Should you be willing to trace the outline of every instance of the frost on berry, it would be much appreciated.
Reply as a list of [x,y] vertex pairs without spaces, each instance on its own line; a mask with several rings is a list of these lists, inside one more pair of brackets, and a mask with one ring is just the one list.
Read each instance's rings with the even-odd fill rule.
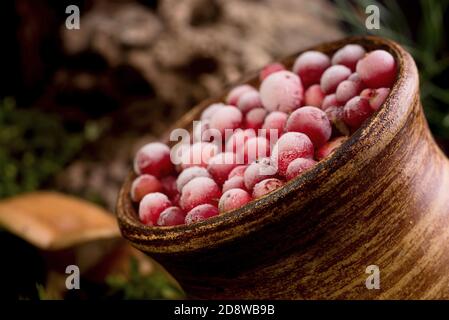
[[249,91],[255,91],[256,89],[250,85],[244,84],[245,85],[240,85],[233,88],[228,94],[225,100],[228,105],[232,105],[236,106],[240,97],[245,93]]
[[336,106],[341,106],[341,103],[338,102],[336,98],[336,94],[329,94],[324,97],[321,107],[322,110],[326,111],[329,107]]
[[319,83],[321,77],[323,73],[330,65],[330,60],[328,56],[320,52],[316,51],[307,51],[298,56],[294,63],[293,72],[299,75],[303,83],[306,88],[311,85]]
[[252,190],[255,184],[265,179],[275,176],[277,172],[277,168],[272,165],[270,158],[264,158],[256,161],[250,164],[244,173],[244,180],[245,186],[247,190]]
[[385,101],[389,94],[390,90],[389,88],[380,88],[376,89],[366,89],[361,92],[360,96],[369,100],[369,103],[371,107],[374,111],[378,110],[380,107]]
[[203,204],[209,204],[216,205],[221,195],[221,191],[216,182],[210,178],[206,177],[197,177],[190,181],[183,187],[180,200],[180,206],[183,210],[188,211],[197,206]]
[[318,108],[310,106],[306,106],[296,110],[289,116],[286,126],[286,130],[290,132],[300,132],[306,134],[311,140],[315,147],[319,147],[329,140],[331,136],[332,132],[332,128],[330,123],[325,112]]
[[259,137],[255,137],[248,139],[249,140],[245,143],[244,150],[244,158],[246,163],[250,163],[260,158],[264,158],[270,156],[271,147],[270,149],[270,142],[264,137],[263,137],[257,136]]
[[158,192],[162,191],[162,187],[161,183],[157,178],[152,175],[145,174],[136,178],[133,182],[131,188],[131,197],[134,202],[139,202],[145,195],[149,193]]
[[241,111],[237,108],[233,106],[226,106],[219,109],[214,113],[210,119],[209,126],[212,129],[218,130],[223,137],[227,128],[233,130],[241,126],[243,120],[243,116]]
[[162,143],[155,142],[144,145],[137,153],[134,160],[134,170],[136,174],[150,174],[158,178],[168,175],[173,172],[174,168],[170,158],[170,148],[166,145]]
[[197,166],[195,166],[187,168],[180,173],[176,181],[176,186],[178,191],[181,192],[183,188],[187,183],[195,178],[200,177],[211,177],[209,173],[206,168]]
[[373,111],[369,103],[368,99],[359,97],[361,96],[356,96],[347,102],[344,108],[343,114],[343,118],[344,122],[354,130],[360,127],[363,122],[373,113]]
[[341,65],[333,65],[327,69],[323,74],[320,80],[321,89],[327,94],[334,93],[340,83],[345,80],[350,76],[352,72],[348,67]]
[[142,222],[146,225],[152,226],[156,225],[160,215],[162,211],[171,206],[172,204],[166,195],[158,192],[154,193],[151,193],[144,196],[139,205],[139,217]]
[[263,106],[269,111],[275,111],[290,112],[300,107],[303,101],[303,87],[300,78],[294,73],[287,71],[280,71],[270,75],[261,83],[260,90],[260,94]]
[[253,189],[252,195],[254,199],[260,198],[261,197],[267,194],[272,192],[277,189],[283,186],[284,182],[276,178],[270,178],[261,181],[256,184],[255,185]]
[[209,204],[204,204],[195,207],[188,212],[185,218],[185,223],[188,225],[202,221],[203,221],[211,217],[216,216],[219,214],[218,209],[217,207]]
[[316,165],[316,161],[312,159],[302,158],[297,158],[290,163],[287,168],[286,175],[286,180],[290,180],[298,176],[314,167]]
[[280,175],[285,176],[287,168],[291,161],[297,158],[308,158],[312,159],[314,154],[314,148],[313,144],[307,135],[297,132],[289,132],[280,137],[280,138],[277,142],[273,148],[271,157],[273,165],[277,168]]
[[223,193],[231,189],[236,189],[234,188],[242,189],[246,189],[243,176],[234,176],[225,181],[223,185],[222,190]]
[[218,207],[220,213],[229,211],[240,208],[252,200],[252,199],[248,192],[242,189],[230,189],[223,194],[220,199]]
[[262,108],[251,109],[245,116],[244,119],[244,123],[246,128],[249,129],[257,130],[262,128],[264,122],[265,116],[266,118],[267,113],[266,109]]
[[157,222],[157,225],[162,226],[171,226],[180,225],[184,224],[185,218],[184,212],[180,208],[175,206],[171,206],[161,212]]
[[363,58],[366,53],[365,49],[361,46],[357,44],[349,44],[336,51],[332,58],[332,64],[335,65],[340,64],[338,65],[343,65],[349,68],[353,71],[356,69],[357,62],[362,58]]
[[238,165],[237,161],[236,154],[232,152],[225,152],[221,153],[210,159],[208,167],[208,172],[219,185],[222,185],[227,179],[230,172]]
[[390,88],[393,84],[397,76],[396,63],[393,56],[388,52],[384,50],[375,50],[368,53],[363,59],[359,60],[356,68],[357,72],[364,83],[370,88],[378,88],[385,87]]
[[305,95],[305,105],[318,107],[320,108],[324,99],[325,95],[321,89],[321,86],[318,84],[316,84],[311,86],[306,90]]

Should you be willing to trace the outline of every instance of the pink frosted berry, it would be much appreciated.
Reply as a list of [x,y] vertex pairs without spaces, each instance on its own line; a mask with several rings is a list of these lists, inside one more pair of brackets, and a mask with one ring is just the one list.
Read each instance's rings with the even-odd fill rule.
[[247,113],[249,111],[256,108],[262,108],[262,103],[261,101],[259,92],[251,90],[242,94],[239,99],[237,105],[238,109],[243,113]]
[[348,44],[343,47],[336,52],[335,53],[332,58],[332,65],[343,65],[349,68],[353,71],[356,69],[357,62],[362,58],[363,58],[366,53],[365,49],[361,46],[357,44]]
[[207,142],[198,142],[191,145],[187,146],[182,150],[181,155],[181,164],[182,170],[194,166],[198,166],[207,167],[209,162],[210,158],[214,157],[220,151],[216,144]]
[[338,137],[330,141],[317,150],[316,155],[317,160],[321,160],[329,156],[346,141],[347,141],[348,137]]
[[244,182],[244,178],[241,176],[234,176],[225,181],[223,185],[222,190],[223,193],[231,189],[236,189],[234,188],[242,189],[246,189]]
[[264,120],[267,114],[267,110],[263,108],[257,108],[249,111],[245,116],[245,121],[244,119],[245,126],[248,130],[249,129],[257,130],[263,127]]
[[379,109],[386,99],[388,97],[390,90],[389,88],[379,88],[377,89],[366,89],[361,92],[360,96],[369,100],[369,103],[372,109],[375,111]]
[[225,152],[221,153],[210,159],[208,167],[208,172],[219,185],[222,185],[227,179],[229,174],[238,164],[236,160],[236,154],[232,152]]
[[310,106],[306,106],[296,110],[290,115],[287,121],[286,130],[290,132],[300,132],[306,134],[311,140],[315,147],[319,147],[329,140],[332,133],[332,128],[328,118],[325,112],[319,108]]
[[137,153],[134,160],[134,170],[138,175],[143,174],[150,174],[158,178],[168,175],[173,172],[174,168],[170,158],[170,148],[166,145],[162,143],[155,142],[144,145]]
[[301,54],[296,60],[293,67],[293,72],[299,75],[305,87],[309,87],[311,85],[319,83],[321,77],[323,73],[330,65],[330,60],[328,56],[320,52],[316,51],[308,51]]
[[188,211],[197,206],[203,204],[209,204],[216,205],[221,195],[220,189],[215,181],[210,178],[206,177],[197,177],[190,181],[183,187],[180,200],[180,205],[183,210]]
[[145,174],[136,178],[133,182],[131,188],[131,199],[135,202],[139,202],[145,195],[150,193],[162,191],[162,187],[161,183],[157,178],[152,175]]
[[187,183],[195,178],[200,177],[207,177],[211,178],[210,174],[209,173],[206,168],[197,166],[195,166],[187,168],[180,173],[176,181],[176,186],[178,191],[181,192],[183,188]]
[[265,119],[262,128],[266,130],[266,136],[271,143],[275,143],[282,134],[283,134],[286,122],[287,122],[288,116],[285,112],[275,111],[268,114]]
[[316,161],[312,159],[300,158],[296,158],[298,159],[293,160],[289,165],[286,172],[286,180],[290,180],[298,176],[314,167],[316,165]]
[[244,84],[245,85],[240,85],[233,88],[228,94],[225,100],[227,104],[236,106],[240,97],[245,93],[249,91],[256,91],[256,89],[250,85]]
[[230,189],[224,193],[220,199],[218,207],[219,208],[219,212],[221,213],[237,209],[243,206],[252,200],[251,196],[248,193],[248,192],[242,189]]
[[284,182],[276,178],[270,178],[261,181],[256,184],[253,189],[252,195],[254,199],[260,198],[261,197],[283,186]]
[[362,98],[360,96],[356,96],[347,102],[344,108],[343,119],[345,123],[353,129],[359,128],[364,121],[371,115],[373,111],[369,103],[368,99]]
[[176,177],[172,176],[168,176],[163,178],[159,181],[161,181],[163,193],[166,194],[173,202],[173,200],[179,193],[177,189],[176,181]]
[[314,152],[314,147],[312,142],[307,135],[297,132],[287,132],[279,139],[273,148],[271,158],[274,165],[277,166],[279,174],[285,176],[287,168],[291,161],[297,158],[313,158]]
[[204,109],[201,115],[201,121],[209,120],[215,112],[219,110],[221,107],[226,106],[225,104],[221,103],[214,103],[210,105],[205,109]]
[[257,136],[259,137],[255,137],[248,139],[249,140],[245,143],[244,150],[244,156],[245,162],[250,163],[260,158],[269,157],[270,155],[271,148],[270,147],[270,142],[264,137]]
[[[236,129],[232,135],[227,141],[225,145],[225,149],[229,152],[233,152],[237,154],[237,160],[238,162],[242,162],[244,161],[243,154],[244,150],[244,146],[246,142],[248,139],[256,136],[256,131],[253,129],[246,129],[244,130],[240,129]],[[241,154],[241,159],[240,157]]]
[[237,108],[233,106],[225,106],[220,108],[214,113],[210,119],[209,125],[211,129],[214,129],[221,133],[223,137],[227,128],[233,130],[241,126],[243,118],[242,112]]
[[339,106],[342,104],[338,102],[336,98],[336,94],[329,94],[324,97],[321,107],[321,109],[325,111],[328,108],[332,106]]
[[244,173],[244,183],[247,190],[252,190],[255,184],[265,179],[270,178],[276,175],[277,171],[276,167],[273,166],[269,158],[264,158],[251,163],[248,167]]
[[319,107],[321,107],[323,100],[325,96],[319,84],[314,84],[307,89],[305,93],[305,105]]
[[263,106],[269,111],[277,111],[290,112],[298,108],[302,105],[303,97],[303,87],[300,78],[294,73],[287,71],[279,71],[270,75],[261,83],[260,90],[260,94]]
[[339,83],[345,80],[350,76],[352,72],[348,67],[341,65],[334,65],[325,70],[321,78],[320,83],[322,89],[324,93],[328,94],[330,93],[334,93]]
[[336,99],[339,103],[340,104],[344,104],[352,98],[359,94],[362,91],[363,87],[361,81],[357,81],[345,80],[338,85],[336,92]]
[[259,79],[261,82],[267,77],[273,73],[280,71],[282,71],[286,69],[284,65],[280,63],[272,63],[267,65],[260,71],[259,75]]
[[396,68],[396,63],[393,56],[388,52],[384,50],[375,50],[370,52],[363,58],[358,62],[356,68],[357,72],[364,83],[370,88],[391,87],[395,81],[397,73]]
[[157,222],[157,225],[162,226],[171,226],[180,225],[184,224],[185,220],[185,216],[183,211],[179,208],[180,207],[172,206],[161,212]]
[[229,179],[230,179],[235,176],[238,176],[243,177],[244,173],[248,166],[246,165],[240,165],[236,167],[229,173],[228,178]]
[[139,217],[143,224],[151,226],[156,225],[160,215],[162,211],[173,205],[166,195],[158,192],[155,193],[151,193],[144,196],[141,201],[139,205]]
[[185,218],[185,223],[188,225],[198,222],[203,221],[211,217],[216,216],[219,214],[218,209],[217,207],[209,204],[205,204],[197,206],[188,212]]

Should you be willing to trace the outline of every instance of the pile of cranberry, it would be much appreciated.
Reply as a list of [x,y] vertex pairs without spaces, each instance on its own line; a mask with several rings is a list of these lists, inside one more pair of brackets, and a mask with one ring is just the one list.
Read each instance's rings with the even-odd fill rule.
[[260,85],[259,90],[249,85],[240,85],[230,91],[224,103],[214,103],[202,112],[201,120],[192,131],[195,138],[171,148],[161,143],[151,143],[144,146],[137,152],[134,165],[137,176],[132,185],[131,192],[132,201],[139,203],[139,218],[145,224],[151,226],[168,226],[194,223],[240,207],[275,190],[315,166],[317,162],[327,157],[346,140],[349,135],[360,127],[364,121],[383,104],[397,76],[396,62],[391,54],[383,50],[375,50],[367,53],[361,45],[351,44],[341,48],[330,57],[318,51],[307,51],[298,56],[291,71],[286,70],[285,66],[279,63],[269,64],[260,73]]

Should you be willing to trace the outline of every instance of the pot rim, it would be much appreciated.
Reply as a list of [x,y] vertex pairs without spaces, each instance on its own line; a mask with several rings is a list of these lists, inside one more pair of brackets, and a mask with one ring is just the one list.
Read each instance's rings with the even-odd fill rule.
[[[356,36],[317,45],[303,50],[280,61],[290,66],[296,57],[303,52],[310,50],[316,50],[331,54],[346,44],[355,43],[370,49],[385,49],[394,55],[397,64],[398,76],[386,100],[379,110],[355,132],[329,157],[320,161],[313,169],[290,181],[280,188],[239,208],[191,225],[155,227],[142,224],[129,195],[131,184],[135,174],[130,172],[119,193],[116,210],[119,226],[124,237],[131,241],[134,246],[146,252],[168,254],[192,252],[218,246],[253,232],[290,214],[298,214],[299,210],[282,210],[288,197],[317,197],[328,179],[345,179],[339,173],[343,167],[349,166],[355,168],[362,166],[366,159],[379,153],[394,137],[402,127],[413,110],[414,99],[418,98],[418,72],[412,57],[396,42],[374,36]],[[173,127],[181,127],[181,123],[198,118],[201,111],[211,103],[223,100],[224,94],[220,97],[205,100],[184,115]],[[257,82],[258,72],[234,84],[232,86],[249,82]]]

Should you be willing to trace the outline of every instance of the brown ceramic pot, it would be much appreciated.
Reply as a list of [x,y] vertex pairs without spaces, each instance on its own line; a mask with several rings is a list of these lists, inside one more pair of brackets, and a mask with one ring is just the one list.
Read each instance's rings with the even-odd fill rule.
[[[420,102],[418,73],[413,59],[402,47],[391,41],[373,37],[357,37],[320,45],[312,48],[329,54],[348,43],[358,43],[369,49],[382,48],[392,53],[398,61],[399,73],[397,81],[383,107],[369,120],[331,157],[321,162],[312,170],[276,191],[235,211],[226,213],[195,225],[170,227],[148,227],[140,223],[134,206],[129,196],[132,174],[127,179],[119,195],[117,210],[118,221],[123,235],[135,246],[161,263],[178,280],[190,298],[217,299],[226,298],[323,299],[425,299],[449,298],[449,163],[434,141],[428,128]],[[212,99],[202,103],[184,116],[175,127],[191,128],[191,123],[207,105],[221,99]],[[369,265],[377,265],[380,270],[380,289],[366,289],[365,280],[371,275],[365,272]],[[282,61],[290,68],[296,54]],[[257,75],[246,81],[258,86]]]

